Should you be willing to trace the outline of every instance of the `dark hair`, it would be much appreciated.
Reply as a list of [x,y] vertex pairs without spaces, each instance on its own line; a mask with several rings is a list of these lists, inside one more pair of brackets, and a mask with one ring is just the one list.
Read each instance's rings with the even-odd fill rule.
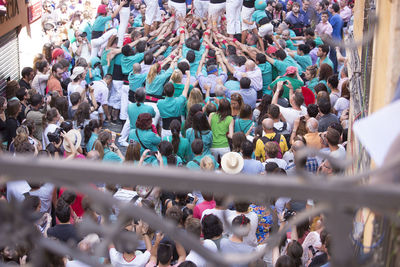
[[199,51],[200,49],[201,44],[199,40],[197,39],[193,39],[192,43],[191,44],[191,48],[194,50]]
[[211,130],[211,128],[206,116],[203,112],[197,112],[193,117],[192,127],[194,131],[195,137],[196,138],[200,138],[201,136],[201,131],[204,131]]
[[269,106],[268,113],[271,117],[273,119],[279,119],[280,113],[280,109],[278,105],[272,104]]
[[136,45],[136,51],[139,53],[143,53],[145,51],[147,43],[145,42],[147,41],[139,41]]
[[319,74],[319,81],[323,80],[327,80],[329,77],[333,75],[333,70],[331,66],[325,63],[324,63],[320,65]]
[[309,116],[315,118],[318,114],[319,113],[318,106],[315,104],[309,104],[307,107],[307,112]]
[[265,166],[266,175],[267,174],[273,173],[276,169],[277,169],[280,167],[276,164],[278,163],[272,162],[267,162]]
[[172,259],[173,253],[172,248],[170,244],[160,243],[157,250],[157,259],[159,262],[160,263],[164,265],[168,264],[168,262]]
[[310,27],[306,28],[306,30],[304,31],[304,35],[308,35],[314,37],[315,35],[314,30]]
[[250,203],[248,202],[240,201],[236,201],[238,202],[234,202],[234,206],[236,211],[239,212],[247,212],[250,205]]
[[240,117],[241,119],[245,119],[249,118],[252,114],[252,110],[250,106],[248,104],[244,104],[241,110],[240,111]]
[[329,52],[329,45],[323,44],[322,44],[317,47],[322,49],[320,50],[325,53],[327,56]]
[[132,140],[130,140],[130,142],[127,148],[125,155],[125,162],[130,161],[139,161],[140,159],[140,154],[141,146],[139,142],[136,142]]
[[65,223],[69,222],[71,213],[70,210],[70,206],[61,198],[59,198],[56,203],[55,214],[57,218],[61,223]]
[[40,198],[37,196],[33,196],[28,193],[30,192],[27,192],[25,196],[25,198],[22,204],[24,211],[33,212],[37,211],[36,210],[39,206],[41,202],[40,203]]
[[93,131],[97,128],[97,129],[100,128],[100,125],[97,119],[92,119],[94,120],[90,120],[88,124],[84,127],[84,142],[87,144],[91,136]]
[[29,67],[24,67],[21,72],[21,75],[24,79],[27,75],[28,76],[34,71],[33,68]]
[[266,94],[264,95],[263,96],[261,102],[257,108],[260,112],[260,114],[258,118],[258,124],[261,124],[263,119],[264,119],[264,115],[267,114],[269,107],[272,101],[272,96],[267,94]]
[[333,3],[332,6],[332,8],[336,14],[337,13],[340,11],[340,8],[338,4],[337,3]]
[[75,113],[74,118],[77,122],[77,126],[83,126],[85,120],[91,119],[90,118],[90,104],[87,102],[83,102],[79,104],[78,108]]
[[310,47],[311,50],[315,48],[316,46],[316,44],[314,40],[307,40],[305,43],[306,45]]
[[301,245],[298,241],[294,240],[295,241],[290,242],[287,247],[287,255],[291,257],[294,260],[295,264],[295,265],[293,266],[298,267],[302,266],[302,262],[301,258],[303,253],[303,249]]
[[328,92],[328,90],[325,84],[321,82],[322,83],[319,83],[314,86],[314,90],[317,95],[319,95],[317,94],[321,91]]
[[257,53],[256,56],[256,61],[257,61],[260,63],[258,64],[262,64],[266,62],[266,57],[265,55],[261,53]]
[[232,221],[232,226],[236,227],[241,226],[245,226],[249,224],[250,223],[250,219],[243,214],[242,215],[236,216]]
[[246,135],[241,131],[234,133],[232,137],[232,152],[237,152],[239,153],[241,149],[241,144],[245,141],[247,140]]
[[328,77],[327,81],[333,88],[337,88],[338,86],[339,81],[338,79],[338,75],[332,75]]
[[171,82],[167,82],[164,86],[164,92],[167,97],[173,97],[175,90],[174,86]]
[[287,56],[284,50],[280,49],[278,50],[273,54],[278,58],[278,59],[282,61],[283,60],[287,57]]
[[199,104],[193,104],[190,108],[188,114],[188,115],[185,121],[184,125],[184,129],[185,131],[190,128],[192,128],[193,122],[193,118],[196,113],[202,111],[202,106]]
[[180,134],[181,124],[178,119],[174,119],[170,124],[170,128],[172,135],[172,141],[171,141],[173,148],[174,154],[177,154],[180,142]]
[[154,57],[152,52],[147,52],[146,54],[145,52],[144,59],[144,64],[147,65],[151,65],[153,63]]
[[180,62],[179,62],[177,66],[180,71],[184,74],[187,70],[190,70],[190,66],[186,61],[182,61]]
[[221,235],[223,231],[223,225],[220,219],[216,216],[212,214],[210,214],[204,216],[201,223],[202,227],[202,231],[204,236],[204,239],[212,239],[212,238],[221,236]]
[[220,120],[219,121],[221,122],[225,120],[225,118],[231,115],[231,107],[229,101],[225,99],[221,99],[219,102],[219,104],[218,109],[216,113],[220,116]]
[[235,46],[231,45],[228,45],[226,51],[227,49],[227,53],[230,55],[236,55],[237,51]]
[[144,102],[146,98],[146,92],[144,87],[140,87],[142,88],[138,88],[135,93],[136,104],[138,107],[141,106],[141,103],[145,103]]
[[139,115],[136,122],[136,127],[137,129],[146,130],[151,129],[152,122],[152,118],[150,113],[143,113]]
[[52,67],[52,72],[56,72],[58,68],[59,69],[63,69],[65,67],[60,63],[55,63]]
[[67,121],[64,121],[60,124],[60,128],[67,133],[69,131],[73,129],[73,125],[71,121],[69,120],[65,120]]
[[77,195],[76,194],[75,192],[70,190],[68,190],[64,191],[61,195],[60,198],[65,201],[68,205],[72,205],[73,204],[75,200]]
[[248,158],[251,157],[254,150],[254,146],[252,142],[248,140],[247,140],[243,142],[241,146],[241,149],[243,156]]
[[328,127],[326,137],[327,140],[330,145],[335,146],[339,144],[340,138],[340,132],[336,130],[336,129],[332,127]]
[[322,99],[319,99],[317,105],[318,103],[318,107],[321,112],[321,113],[325,115],[330,113],[331,109],[331,104],[329,100],[324,98],[320,98]]
[[158,146],[158,149],[162,156],[167,156],[167,157],[173,154],[173,147],[171,143],[167,141],[161,141]]
[[24,87],[20,87],[20,88],[16,90],[16,97],[21,101],[23,101],[25,96],[27,93],[27,89]]
[[126,45],[122,47],[121,52],[123,55],[127,57],[130,56],[134,55],[134,51],[133,50],[129,45]]
[[19,114],[19,110],[21,105],[19,100],[10,100],[12,101],[8,101],[7,106],[7,115],[10,117],[15,117]]
[[300,44],[298,48],[298,49],[304,53],[305,55],[309,54],[310,51],[310,47],[305,44]]
[[191,261],[187,261],[187,260],[185,261],[178,265],[180,266],[177,267],[197,267],[197,265]]
[[189,63],[193,63],[195,60],[195,54],[193,50],[189,50],[187,53],[186,58],[189,62]]
[[294,96],[294,101],[295,103],[299,108],[302,104],[303,106],[304,101],[304,97],[302,93],[303,92],[295,91]]
[[9,81],[8,81],[5,88],[6,96],[7,99],[10,99],[16,96],[16,91],[19,87],[19,85],[17,81],[13,80]]
[[200,155],[202,153],[204,144],[203,143],[202,139],[201,138],[197,138],[192,142],[191,146],[193,154],[198,155]]
[[79,103],[79,102],[81,98],[81,96],[79,92],[75,92],[71,93],[70,97],[70,101],[73,106]]
[[60,97],[56,97],[54,103],[54,107],[57,108],[57,109],[62,117],[66,119],[68,118],[68,102],[67,98],[63,96],[58,96]]
[[247,77],[244,77],[240,79],[240,87],[243,89],[249,89],[251,84],[251,80]]
[[42,103],[43,97],[42,95],[38,94],[34,94],[30,99],[31,105],[35,107],[36,106]]
[[183,215],[183,213],[181,209],[177,206],[173,206],[167,209],[165,214],[165,218],[169,219],[176,223],[177,225],[181,223]]

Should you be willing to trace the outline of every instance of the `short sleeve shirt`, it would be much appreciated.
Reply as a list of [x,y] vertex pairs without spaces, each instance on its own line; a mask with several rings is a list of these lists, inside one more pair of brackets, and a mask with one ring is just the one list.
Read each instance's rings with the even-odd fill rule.
[[111,16],[98,16],[95,20],[92,27],[93,31],[104,31],[106,23],[112,19]]

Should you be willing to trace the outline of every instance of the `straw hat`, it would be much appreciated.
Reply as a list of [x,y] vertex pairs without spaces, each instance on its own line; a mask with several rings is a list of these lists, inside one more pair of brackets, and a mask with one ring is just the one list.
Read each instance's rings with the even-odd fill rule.
[[[69,131],[65,136],[70,140],[73,145],[74,143],[75,148],[78,149],[81,143],[82,136],[81,135],[80,131],[75,129],[73,129]],[[71,149],[64,137],[63,144],[64,150],[68,152],[71,152]]]
[[238,173],[243,169],[244,161],[242,157],[239,153],[235,152],[231,152],[224,154],[221,160],[221,164],[222,168],[225,173],[233,174],[237,174]]

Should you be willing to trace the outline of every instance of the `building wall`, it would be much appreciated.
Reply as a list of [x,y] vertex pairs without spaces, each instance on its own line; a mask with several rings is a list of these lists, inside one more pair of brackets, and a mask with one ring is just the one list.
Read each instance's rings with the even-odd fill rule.
[[25,0],[7,0],[7,12],[6,16],[1,16],[0,19],[0,36],[2,36],[7,33],[16,28],[17,27],[24,27],[28,25],[28,4],[25,3]]

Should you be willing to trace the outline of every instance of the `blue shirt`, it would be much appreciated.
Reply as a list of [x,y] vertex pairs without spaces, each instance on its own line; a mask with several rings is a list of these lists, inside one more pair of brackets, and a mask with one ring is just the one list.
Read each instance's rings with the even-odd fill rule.
[[241,173],[250,174],[259,174],[263,172],[264,172],[264,167],[262,163],[258,160],[252,159],[244,159],[244,164]]
[[342,35],[343,21],[339,14],[334,14],[329,20],[329,21],[332,26],[333,30],[332,34],[332,38],[336,39],[337,40],[342,40]]
[[252,88],[248,88],[250,89],[241,89],[238,91],[234,91],[232,92],[229,90],[226,91],[226,95],[229,99],[230,98],[232,93],[238,93],[242,96],[243,100],[244,103],[250,105],[253,110],[256,106],[257,96],[257,92]]

